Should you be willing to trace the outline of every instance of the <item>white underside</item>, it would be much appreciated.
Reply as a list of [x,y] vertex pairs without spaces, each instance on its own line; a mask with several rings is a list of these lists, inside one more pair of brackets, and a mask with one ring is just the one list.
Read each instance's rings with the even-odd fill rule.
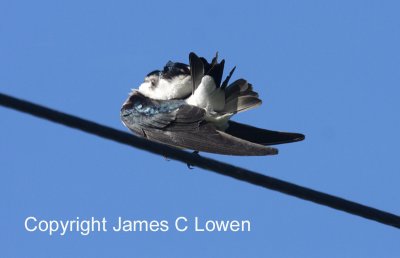
[[206,110],[206,120],[214,123],[218,128],[223,129],[227,126],[227,122],[234,113],[220,113],[224,110],[225,104],[225,92],[221,88],[217,88],[213,79],[211,76],[206,75],[202,79],[201,83],[195,91],[186,101],[187,104],[196,106],[202,108]]
[[139,92],[148,97],[153,99],[162,100],[178,99],[183,98],[187,96],[191,93],[192,89],[192,84],[191,77],[182,75],[171,80],[161,79],[159,80],[157,85],[153,86],[150,81],[146,81],[142,83],[139,87]]

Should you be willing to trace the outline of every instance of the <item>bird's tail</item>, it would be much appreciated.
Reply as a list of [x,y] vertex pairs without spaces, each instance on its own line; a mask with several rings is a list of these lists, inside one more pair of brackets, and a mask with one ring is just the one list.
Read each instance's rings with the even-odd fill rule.
[[224,112],[228,113],[232,113],[234,114],[240,112],[246,111],[261,105],[262,101],[258,97],[258,93],[254,91],[252,85],[243,79],[238,79],[227,87],[226,86],[225,93],[225,105]]

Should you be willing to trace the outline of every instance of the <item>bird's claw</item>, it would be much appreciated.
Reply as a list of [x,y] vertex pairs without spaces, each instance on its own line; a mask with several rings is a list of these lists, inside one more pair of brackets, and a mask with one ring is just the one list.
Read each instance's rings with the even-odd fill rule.
[[[194,166],[192,164],[188,163],[187,162],[187,166],[190,170],[194,169]],[[199,151],[193,151],[192,155],[194,155],[199,156]]]
[[164,156],[165,161],[170,161],[170,160],[167,156],[166,154],[162,155]]

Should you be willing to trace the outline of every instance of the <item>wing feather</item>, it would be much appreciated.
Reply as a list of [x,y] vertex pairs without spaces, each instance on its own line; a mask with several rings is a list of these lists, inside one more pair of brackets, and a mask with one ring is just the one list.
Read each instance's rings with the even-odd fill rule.
[[173,131],[147,130],[146,133],[149,139],[166,144],[170,145],[194,150],[202,152],[207,152],[226,155],[249,156],[255,156],[274,155],[278,153],[277,149],[246,141],[217,130],[215,128],[212,124],[208,123],[201,125],[196,131]]
[[229,121],[229,126],[225,132],[239,138],[256,143],[264,145],[272,145],[288,143],[300,141],[304,140],[305,136],[302,134],[298,133],[282,132],[263,129],[243,124],[232,121]]

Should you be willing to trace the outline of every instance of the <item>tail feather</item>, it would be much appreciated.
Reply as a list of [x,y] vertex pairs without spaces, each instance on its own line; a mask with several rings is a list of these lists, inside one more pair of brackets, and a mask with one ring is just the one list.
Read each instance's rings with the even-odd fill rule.
[[204,68],[204,63],[195,53],[191,52],[189,55],[190,71],[191,76],[192,80],[192,95],[194,92],[200,84],[202,79],[204,75],[205,67]]
[[234,72],[236,68],[236,65],[230,72],[228,76],[226,78],[221,85],[221,88],[224,89],[226,88],[228,84],[230,79]]
[[258,106],[262,103],[258,97],[258,93],[254,92],[252,85],[247,82],[247,81],[243,79],[239,79],[234,82],[227,87],[225,91],[225,106],[224,111],[228,113],[236,113],[245,111]]
[[[204,57],[199,57],[192,52],[189,56],[190,70],[193,85],[192,88],[192,93],[193,95],[205,75],[208,75],[212,77],[216,85],[221,91],[225,93],[225,105],[222,111],[218,107],[218,111],[228,114],[233,114],[254,108],[260,105],[261,101],[258,97],[258,93],[254,91],[252,85],[242,78],[235,81],[228,86],[229,81],[236,67],[232,69],[221,85],[225,61],[218,62],[218,52],[209,64]],[[224,96],[220,96],[223,98],[219,102],[222,106]]]
[[228,100],[231,98],[235,97],[241,91],[243,91],[247,89],[248,85],[247,81],[243,79],[239,79],[231,83],[227,88],[226,86],[225,92],[226,100]]
[[212,61],[211,68],[206,73],[206,75],[209,75],[213,78],[216,85],[216,87],[220,87],[222,79],[223,73],[224,68],[225,60],[222,60],[219,64],[217,61],[215,56],[215,60]]
[[259,106],[263,102],[258,98],[253,96],[247,95],[245,96],[240,96],[226,103],[225,106],[224,111],[227,113],[237,113],[245,111]]

